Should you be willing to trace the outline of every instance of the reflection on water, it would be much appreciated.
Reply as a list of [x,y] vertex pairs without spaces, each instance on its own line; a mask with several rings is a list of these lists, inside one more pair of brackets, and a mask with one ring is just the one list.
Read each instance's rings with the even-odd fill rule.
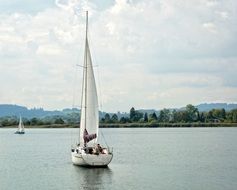
[[74,166],[75,172],[77,175],[79,183],[78,184],[78,189],[87,189],[85,190],[92,189],[94,190],[99,189],[108,189],[108,185],[109,187],[112,183],[112,177],[113,173],[111,169],[109,167],[103,168],[86,168],[82,167]]

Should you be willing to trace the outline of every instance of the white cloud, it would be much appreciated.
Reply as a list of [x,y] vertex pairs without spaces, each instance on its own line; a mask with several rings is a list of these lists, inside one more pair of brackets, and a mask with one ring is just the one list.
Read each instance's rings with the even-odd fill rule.
[[80,84],[81,74],[80,69],[76,87],[73,85],[75,65],[82,63],[83,58],[85,23],[85,10],[89,8],[89,35],[93,60],[95,65],[99,64],[103,107],[105,111],[126,111],[132,106],[139,108],[157,108],[182,106],[188,103],[198,103],[206,101],[237,101],[235,96],[236,90],[236,83],[235,74],[237,70],[236,45],[237,17],[235,9],[237,3],[231,0],[225,1],[213,1],[207,0],[197,1],[183,0],[185,1],[165,0],[158,1],[152,0],[148,1],[136,0],[132,1],[124,0],[116,0],[112,6],[107,6],[103,9],[99,9],[99,5],[91,1],[65,0],[57,0],[54,7],[50,6],[32,15],[27,12],[15,13],[0,13],[0,60],[0,70],[5,72],[0,75],[0,81],[5,81],[0,92],[1,98],[0,103],[7,103],[12,102],[33,107],[41,106],[50,109],[70,107],[72,103],[73,89],[76,88],[77,100],[76,104],[80,103]]
[[203,23],[203,27],[206,29],[208,29],[206,30],[212,33],[217,33],[217,29],[214,23],[209,22],[207,23]]

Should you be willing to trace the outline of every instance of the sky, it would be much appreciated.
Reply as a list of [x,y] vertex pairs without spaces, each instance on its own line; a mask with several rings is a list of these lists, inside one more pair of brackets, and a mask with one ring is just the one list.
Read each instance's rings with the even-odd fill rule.
[[10,1],[0,0],[0,104],[14,104],[51,110],[75,107],[80,107],[82,70],[78,65],[82,65],[85,39],[85,11],[89,10],[89,40],[97,83],[100,110],[109,112],[128,111],[132,106],[136,109],[156,109],[180,107],[190,104],[217,102],[237,103],[237,0],[231,0],[8,0]]

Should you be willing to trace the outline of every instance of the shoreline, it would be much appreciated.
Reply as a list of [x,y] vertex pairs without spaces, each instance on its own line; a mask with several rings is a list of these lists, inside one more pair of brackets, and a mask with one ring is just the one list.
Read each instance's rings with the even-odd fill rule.
[[[100,124],[99,128],[193,128],[197,127],[201,128],[210,127],[237,127],[237,123],[128,123],[122,124],[110,123],[106,124],[102,123],[104,124]],[[79,124],[53,124],[49,125],[33,125],[35,126],[26,125],[25,128],[78,128],[79,126]],[[17,126],[0,126],[0,130],[2,128],[17,128]]]

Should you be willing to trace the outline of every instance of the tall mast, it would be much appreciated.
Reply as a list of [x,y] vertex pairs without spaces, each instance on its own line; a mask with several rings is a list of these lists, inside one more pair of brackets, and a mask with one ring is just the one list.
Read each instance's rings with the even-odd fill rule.
[[87,40],[88,26],[88,11],[86,11],[86,40]]
[[88,31],[88,11],[86,11],[86,35],[85,50],[85,130],[86,128],[86,122],[87,118],[86,120],[87,114],[87,71],[88,67],[87,62],[87,56],[88,40],[88,35],[87,37]]

